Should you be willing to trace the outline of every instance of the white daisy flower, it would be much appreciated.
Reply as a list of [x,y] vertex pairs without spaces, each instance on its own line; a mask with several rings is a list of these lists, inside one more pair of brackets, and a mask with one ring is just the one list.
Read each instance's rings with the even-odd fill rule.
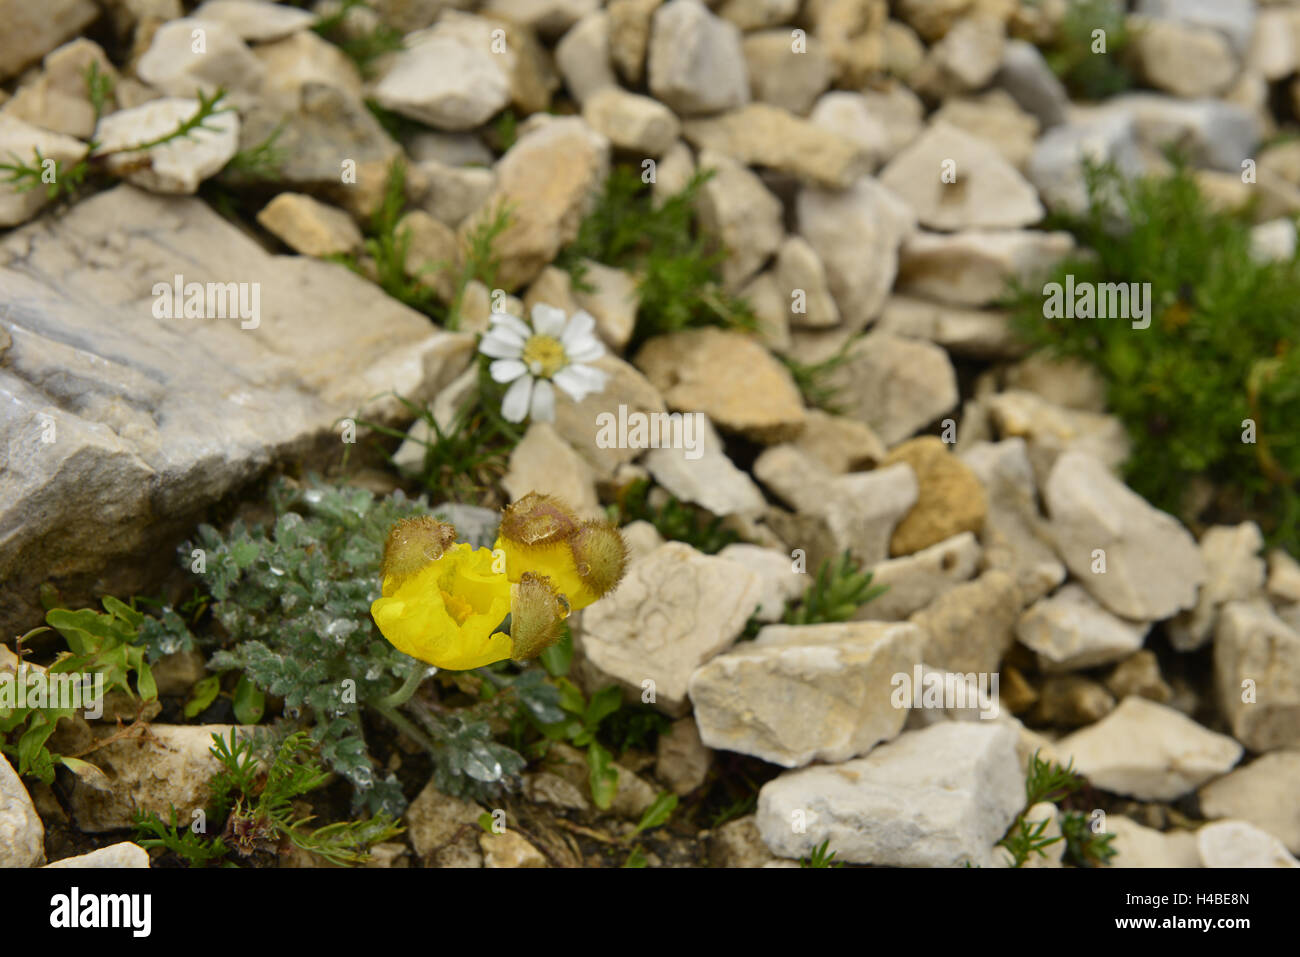
[[568,318],[562,309],[538,302],[531,311],[531,324],[511,314],[496,311],[491,314],[489,327],[480,340],[479,351],[494,359],[489,368],[492,378],[498,383],[513,383],[505,393],[502,404],[502,414],[509,422],[521,422],[530,415],[533,420],[551,422],[555,420],[555,397],[553,384],[577,401],[606,388],[606,373],[585,364],[602,356],[606,350],[594,333],[595,319],[583,310]]

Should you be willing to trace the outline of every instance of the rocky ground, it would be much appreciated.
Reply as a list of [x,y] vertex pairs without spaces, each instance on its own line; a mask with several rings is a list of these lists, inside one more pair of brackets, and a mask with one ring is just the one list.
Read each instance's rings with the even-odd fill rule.
[[[1094,369],[1027,350],[999,305],[1010,281],[1031,282],[1076,247],[1071,233],[1042,228],[1049,214],[1086,207],[1084,159],[1111,160],[1126,174],[1163,171],[1162,145],[1181,144],[1207,197],[1228,205],[1256,195],[1260,255],[1293,257],[1300,193],[1296,143],[1279,140],[1300,61],[1300,3],[1242,0],[1139,0],[1127,10],[1133,88],[1094,102],[1072,101],[1045,58],[1071,6],[1066,0],[386,0],[308,5],[237,0],[0,0],[0,156],[15,163],[0,189],[0,427],[0,625],[9,639],[41,625],[51,590],[72,607],[175,587],[174,551],[200,524],[258,512],[267,475],[317,472],[379,492],[419,491],[427,421],[375,454],[376,426],[411,428],[410,400],[441,422],[477,381],[476,349],[494,310],[527,316],[538,302],[594,316],[605,388],[531,423],[474,505],[498,506],[539,490],[595,517],[638,478],[725,526],[738,541],[706,551],[639,520],[624,527],[632,562],[619,589],[573,618],[573,680],[587,695],[613,683],[636,705],[649,678],[662,731],[617,756],[613,801],[595,801],[585,755],[565,740],[550,744],[490,802],[451,797],[433,786],[429,759],[391,728],[367,726],[373,756],[402,783],[405,831],[373,848],[374,866],[622,866],[797,866],[829,848],[841,863],[906,866],[1006,866],[1001,840],[1025,819],[1058,836],[1070,813],[1112,837],[1110,866],[1299,866],[1300,822],[1300,565],[1249,521],[1189,528],[1130,490],[1119,476],[1130,442]],[[132,813],[203,807],[217,763],[208,746],[238,723],[228,703],[185,717],[206,660],[193,650],[156,661],[157,702],[64,721],[52,741],[94,767],[24,778],[0,708],[0,866],[177,864],[176,854],[138,847]],[[630,167],[663,203],[707,168],[693,211],[724,250],[719,287],[753,306],[757,330],[714,324],[642,336],[636,272],[592,260],[580,285],[562,260],[614,167]],[[838,621],[785,622],[822,562],[845,554],[888,590]],[[703,413],[700,451],[608,447],[593,422],[619,411]],[[994,711],[896,702],[896,675],[998,676]],[[176,278],[257,286],[260,310],[224,319],[159,311]],[[1087,783],[1067,799],[1024,804],[1031,754],[1074,766]],[[405,160],[396,280],[372,240],[394,160]],[[495,283],[457,279],[487,221],[505,204],[511,219],[494,238]],[[322,820],[346,819],[350,790],[336,778],[307,801]],[[834,411],[816,406],[793,371],[825,362]],[[154,145],[221,90],[225,107],[186,136]],[[679,799],[676,815],[637,830],[663,794]],[[288,849],[248,862],[300,866],[321,860]],[[1063,867],[1065,840],[1027,865]],[[479,818],[500,807],[509,823],[497,834]],[[12,642],[0,648],[0,675],[18,666]],[[269,175],[257,156],[269,140],[276,151]]]

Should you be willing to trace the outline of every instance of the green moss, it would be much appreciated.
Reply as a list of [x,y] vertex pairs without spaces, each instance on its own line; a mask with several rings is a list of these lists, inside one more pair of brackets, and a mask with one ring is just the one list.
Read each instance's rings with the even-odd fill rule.
[[[1124,470],[1128,484],[1158,507],[1193,521],[1186,491],[1195,478],[1212,482],[1215,497],[1200,519],[1219,523],[1257,519],[1271,542],[1300,555],[1300,431],[1300,325],[1296,311],[1300,296],[1300,261],[1261,262],[1251,257],[1249,219],[1212,210],[1200,193],[1190,172],[1179,162],[1170,177],[1124,181],[1113,168],[1091,169],[1088,175],[1092,205],[1086,215],[1058,220],[1093,252],[1070,257],[1055,269],[1050,281],[1082,283],[1151,283],[1150,326],[1142,329],[1125,319],[1045,318],[1043,288],[1020,289],[1014,301],[1014,326],[1025,339],[1058,355],[1083,359],[1097,369],[1106,383],[1108,409],[1121,419],[1134,446]],[[1116,208],[1124,209],[1125,228],[1116,228]]]

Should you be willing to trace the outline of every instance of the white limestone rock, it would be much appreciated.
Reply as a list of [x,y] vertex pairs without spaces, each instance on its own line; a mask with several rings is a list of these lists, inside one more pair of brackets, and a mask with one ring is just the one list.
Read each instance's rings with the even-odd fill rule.
[[1045,672],[1067,672],[1085,669],[1122,660],[1139,650],[1150,627],[1149,623],[1137,624],[1123,620],[1107,611],[1078,584],[1070,583],[1049,597],[1041,599],[1022,613],[1016,627],[1017,636],[1021,643],[1037,653],[1040,666]]
[[994,847],[1024,805],[1024,784],[1016,753],[1016,731],[1008,725],[994,722],[945,722],[923,730],[908,732],[865,757],[837,765],[813,767],[785,773],[761,788],[756,822],[767,848],[783,858],[800,858],[825,841],[841,861],[891,866],[960,867],[966,864],[991,867],[995,860]]
[[702,741],[710,747],[748,754],[788,768],[800,767],[816,760],[835,763],[866,753],[880,742],[894,738],[902,729],[908,710],[892,706],[891,677],[919,665],[924,635],[914,625],[856,622],[798,626],[768,625],[753,643],[746,643],[704,664],[691,675],[689,690]]
[[[1136,621],[1161,620],[1195,603],[1196,590],[1205,579],[1205,565],[1191,535],[1174,518],[1152,507],[1118,480],[1096,457],[1069,450],[1057,459],[1043,492],[1050,517],[1049,529],[1061,559],[1092,596],[1116,615]],[[1105,572],[1093,572],[1098,565],[1098,549],[1104,554]]]
[[1136,696],[1130,696],[1102,720],[1055,742],[1057,753],[1074,759],[1076,769],[1098,788],[1144,800],[1173,801],[1231,769],[1244,753],[1240,744],[1231,738],[1210,731],[1174,709]]

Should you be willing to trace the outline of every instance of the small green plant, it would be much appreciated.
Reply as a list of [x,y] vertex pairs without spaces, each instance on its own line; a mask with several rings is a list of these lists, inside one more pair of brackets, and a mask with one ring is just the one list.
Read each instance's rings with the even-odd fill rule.
[[[232,690],[227,696],[231,698],[235,719],[241,724],[253,725],[259,723],[264,715],[266,702],[265,693],[244,675],[240,675]],[[222,693],[222,675],[211,675],[196,682],[183,708],[186,719],[194,719],[213,704]]]
[[812,363],[804,363],[787,356],[779,357],[790,372],[806,404],[837,415],[842,411],[836,401],[840,390],[831,380],[832,375],[848,359],[847,342],[833,354],[824,360]]
[[[458,328],[466,288],[471,280],[478,280],[491,288],[495,287],[500,261],[493,245],[511,222],[509,205],[501,204],[467,235],[459,269],[453,275],[454,293],[449,307],[442,304],[435,290],[423,277],[457,269],[456,264],[443,260],[424,263],[414,275],[407,270],[411,238],[409,228],[399,227],[406,205],[406,166],[400,156],[389,165],[382,200],[372,216],[363,251],[373,260],[375,281],[390,296],[453,330]],[[359,259],[354,255],[336,254],[328,257],[363,275]]]
[[103,115],[109,99],[114,95],[115,87],[115,81],[110,74],[100,73],[98,61],[92,60],[84,72],[84,76],[87,92],[94,114],[94,122],[96,126]]
[[[60,653],[47,670],[52,680],[66,674],[65,682],[83,674],[103,675],[103,693],[119,691],[145,702],[157,699],[157,689],[147,659],[147,649],[139,640],[141,626],[147,620],[144,614],[110,596],[103,599],[104,610],[53,608],[47,612],[46,622],[63,636],[69,650]],[[0,750],[15,759],[17,774],[34,776],[47,784],[53,783],[56,765],[62,765],[79,774],[95,771],[78,755],[63,755],[49,750],[48,743],[62,718],[72,718],[78,709],[70,707],[54,707],[47,699],[44,703],[0,705]],[[20,657],[26,640],[50,628],[37,628],[18,640]],[[82,707],[91,707],[90,691],[83,690]]]
[[[671,721],[651,707],[624,704],[622,690],[614,684],[598,690],[588,700],[576,685],[566,677],[573,653],[571,632],[566,630],[562,640],[542,655],[541,662],[553,681],[542,684],[529,696],[519,696],[520,704],[510,716],[509,741],[517,750],[535,757],[542,756],[552,742],[567,741],[576,748],[585,750],[588,767],[588,781],[595,804],[603,810],[609,807],[617,793],[618,771],[613,765],[615,753],[622,754],[634,747],[652,750],[659,734],[667,731]],[[542,674],[534,669],[514,679],[516,686],[520,680],[542,681]],[[556,695],[553,699],[540,700],[538,694],[543,689]],[[486,668],[484,672],[500,684],[501,676]],[[648,822],[646,827],[659,826]]]
[[1042,760],[1036,751],[1030,758],[1025,784],[1026,804],[999,844],[1012,854],[1012,867],[1023,867],[1033,853],[1046,858],[1045,848],[1062,840],[1067,841],[1063,859],[1076,866],[1095,866],[1108,863],[1116,852],[1110,846],[1113,834],[1094,834],[1086,816],[1079,811],[1060,809],[1061,835],[1049,838],[1044,835],[1048,821],[1028,822],[1025,816],[1029,809],[1040,803],[1049,802],[1057,805],[1084,787],[1084,779],[1073,769],[1072,760],[1065,766]]
[[1108,865],[1118,852],[1110,845],[1116,835],[1109,833],[1098,833],[1094,831],[1087,816],[1077,811],[1065,811],[1062,815],[1060,823],[1062,834],[1066,842],[1066,849],[1062,860],[1077,867],[1091,867]]
[[517,141],[518,133],[518,118],[512,109],[507,108],[498,115],[492,124],[492,134],[498,151],[503,153],[508,151]]
[[[0,162],[0,182],[7,183],[19,192],[25,192],[44,184],[48,199],[71,198],[88,182],[92,175],[101,171],[106,157],[128,153],[146,151],[192,134],[201,129],[213,131],[210,121],[213,116],[234,108],[221,105],[226,93],[219,89],[211,94],[197,93],[199,105],[193,115],[181,121],[172,130],[144,142],[108,151],[98,152],[99,144],[94,141],[88,144],[86,157],[67,167],[55,161],[52,176],[45,168],[46,159],[38,148],[34,150],[34,164],[11,152],[12,162]],[[111,87],[111,78],[99,74],[96,66],[93,72],[88,70],[86,76],[88,93],[96,110],[102,109],[107,88]]]
[[331,14],[320,18],[312,28],[317,34],[335,45],[355,64],[362,75],[368,77],[372,75],[375,60],[383,54],[402,50],[404,37],[401,31],[381,21],[371,31],[363,32],[348,29],[345,22],[354,8],[371,8],[365,0],[341,0],[340,6]]
[[650,483],[643,478],[631,483],[620,492],[617,502],[608,508],[609,518],[620,526],[639,520],[650,521],[664,538],[685,542],[707,554],[715,554],[730,544],[740,541],[739,535],[724,526],[722,517],[712,516],[683,502],[670,495],[662,505],[656,507],[649,504]]
[[842,863],[835,861],[836,852],[832,851],[828,853],[829,839],[812,849],[810,856],[800,860],[800,868],[834,868],[843,867]]
[[286,125],[282,122],[274,128],[263,141],[246,149],[238,150],[221,171],[221,175],[237,183],[258,182],[275,182],[280,178],[282,165],[286,162],[287,154],[285,150],[275,145]]
[[124,148],[119,152],[135,152],[148,150],[171,142],[177,139],[188,137],[200,130],[217,131],[217,128],[210,125],[210,120],[218,114],[232,112],[235,107],[223,105],[226,94],[221,88],[210,94],[205,94],[201,90],[197,91],[198,106],[193,115],[179,122],[174,129],[149,140]]
[[665,791],[658,794],[656,798],[643,814],[635,828],[624,840],[630,840],[645,831],[660,827],[666,823],[678,806],[679,800],[678,795]]
[[240,739],[232,728],[228,741],[214,733],[211,752],[223,766],[210,782],[211,801],[205,813],[208,820],[223,823],[221,836],[203,840],[190,828],[178,830],[176,808],[171,811],[170,823],[165,825],[155,812],[137,812],[134,822],[144,847],[162,847],[181,856],[191,866],[203,866],[226,856],[232,849],[245,859],[258,852],[275,853],[290,844],[337,865],[362,863],[368,859],[370,846],[395,836],[402,830],[390,816],[382,813],[363,820],[338,822],[316,828],[308,828],[314,817],[297,812],[293,802],[324,785],[331,776],[316,760],[316,748],[307,734],[300,731],[289,734],[274,751],[268,767],[257,759],[255,744],[247,737]]
[[156,812],[137,810],[133,816],[132,823],[136,830],[136,843],[147,850],[160,848],[177,856],[191,868],[200,868],[224,859],[231,851],[220,837],[206,838],[178,822],[178,811],[172,807],[169,822],[164,822]]
[[[367,745],[363,723],[365,711],[385,721],[424,747],[433,759],[435,785],[448,794],[486,796],[525,764],[518,754],[493,739],[487,713],[473,709],[442,709],[415,695],[427,672],[426,666],[396,650],[376,631],[369,607],[379,596],[379,567],[384,539],[397,519],[431,513],[423,500],[411,501],[399,492],[381,501],[365,490],[314,483],[295,488],[278,479],[267,493],[275,517],[270,524],[250,527],[237,520],[224,535],[211,526],[200,526],[196,540],[180,550],[185,568],[194,569],[194,554],[202,555],[201,581],[211,596],[211,618],[223,631],[222,646],[208,662],[212,672],[237,671],[265,695],[282,698],[287,727],[309,731],[326,766],[353,783],[355,804],[397,816],[405,803],[395,776],[381,777]],[[490,530],[461,527],[461,533],[481,542]]]
[[[433,288],[419,278],[408,274],[407,261],[411,238],[409,228],[398,229],[406,204],[405,185],[406,173],[405,162],[399,157],[390,164],[381,201],[373,214],[363,248],[374,262],[375,282],[390,296],[438,321],[445,320],[445,313]],[[339,254],[331,257],[359,273],[363,272],[357,257]],[[447,263],[426,264],[423,271],[430,272],[449,267]]]
[[1032,824],[1021,817],[999,844],[1012,854],[1014,868],[1023,867],[1033,854],[1037,854],[1041,857],[1046,857],[1045,848],[1062,840],[1061,835],[1046,838],[1045,831],[1050,821],[1042,820]]
[[[11,186],[15,192],[26,193],[44,184],[47,200],[74,196],[85,182],[90,170],[88,161],[84,159],[68,167],[57,160],[48,160],[37,146],[33,151],[34,162],[27,162],[11,151],[9,155],[13,162],[0,162],[0,174],[4,174],[3,182]],[[47,169],[46,162],[53,162],[52,170]]]
[[694,209],[699,191],[712,172],[699,171],[682,190],[659,204],[653,202],[650,190],[633,168],[615,167],[611,172],[598,203],[580,225],[578,236],[561,254],[557,263],[570,271],[577,288],[587,288],[582,260],[588,259],[631,271],[638,276],[638,312],[632,347],[652,336],[702,325],[716,325],[754,328],[757,322],[748,304],[721,289],[719,267],[726,254],[698,225]]
[[[622,753],[629,744],[626,730],[621,736],[616,729],[618,718],[626,710],[630,715],[634,710],[625,706],[621,689],[613,685],[597,690],[588,701],[576,686],[565,677],[555,680],[559,693],[558,704],[567,717],[550,725],[534,722],[545,741],[568,740],[574,747],[586,749],[589,772],[589,783],[594,802],[600,809],[608,809],[617,793],[618,776],[611,748]],[[635,710],[644,725],[640,732],[643,742],[666,730],[669,721],[650,709]],[[623,717],[624,729],[629,718]]]
[[1122,0],[1075,0],[1067,6],[1056,40],[1045,52],[1046,61],[1074,97],[1091,100],[1098,100],[1124,91],[1133,85],[1133,78],[1124,61],[1124,53],[1131,40],[1126,25],[1126,9]]
[[509,226],[512,219],[512,207],[505,202],[496,206],[490,215],[480,220],[467,235],[463,250],[460,272],[456,279],[456,289],[448,315],[446,324],[449,329],[459,329],[465,291],[470,281],[477,280],[490,290],[496,288],[501,262],[495,250],[496,241]]
[[860,607],[884,593],[888,587],[872,585],[872,573],[862,571],[847,549],[835,563],[829,558],[823,561],[813,581],[798,604],[787,609],[783,619],[786,624],[799,625],[849,621]]
[[407,432],[359,416],[356,423],[388,437],[412,440],[424,446],[425,452],[417,477],[435,501],[492,501],[496,484],[506,472],[510,454],[523,436],[523,431],[516,425],[505,420],[500,410],[505,387],[493,381],[487,371],[487,362],[480,361],[477,390],[470,393],[458,408],[451,422],[444,429],[430,407],[416,404],[401,396],[395,398],[426,425],[430,434],[427,438],[413,437]]
[[[679,800],[677,795],[667,792],[660,792],[650,806],[646,809],[635,828],[623,838],[624,843],[630,843],[637,837],[644,832],[661,826],[666,823],[678,806]],[[648,862],[640,845],[636,844],[632,848],[627,859],[623,865],[624,868],[645,868]]]
[[1115,289],[1111,284],[1150,283],[1148,328],[1137,328],[1126,318],[1068,318],[1045,315],[1045,287],[1017,290],[1012,322],[1025,340],[1059,355],[1083,360],[1097,369],[1106,384],[1108,409],[1123,421],[1133,448],[1124,470],[1127,483],[1158,507],[1193,521],[1185,492],[1195,479],[1210,481],[1216,493],[1202,521],[1230,523],[1256,518],[1272,543],[1300,555],[1300,433],[1300,327],[1295,320],[1295,303],[1300,296],[1300,260],[1261,261],[1251,255],[1250,224],[1245,217],[1217,211],[1202,197],[1191,172],[1177,157],[1171,177],[1124,180],[1112,166],[1088,169],[1090,208],[1084,215],[1060,220],[1091,250],[1061,262],[1048,279],[1065,287],[1073,276],[1073,288]]

